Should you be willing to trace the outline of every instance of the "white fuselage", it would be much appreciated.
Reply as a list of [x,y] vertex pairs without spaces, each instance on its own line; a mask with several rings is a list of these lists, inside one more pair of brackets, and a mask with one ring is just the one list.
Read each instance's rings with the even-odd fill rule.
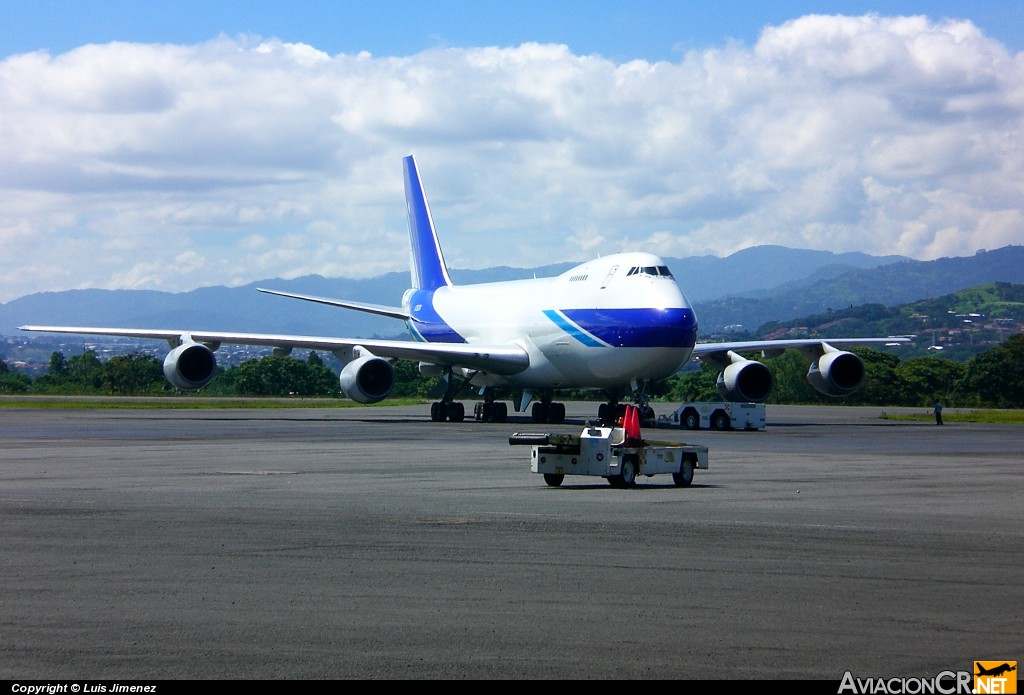
[[691,307],[661,259],[648,253],[625,253],[611,255],[579,265],[557,277],[463,286],[446,286],[429,293],[409,291],[404,299],[405,307],[417,319],[409,322],[411,332],[419,340],[520,346],[529,354],[530,366],[520,373],[509,376],[476,373],[471,383],[483,386],[503,385],[534,389],[626,387],[634,380],[663,380],[680,369],[690,357],[698,328]]

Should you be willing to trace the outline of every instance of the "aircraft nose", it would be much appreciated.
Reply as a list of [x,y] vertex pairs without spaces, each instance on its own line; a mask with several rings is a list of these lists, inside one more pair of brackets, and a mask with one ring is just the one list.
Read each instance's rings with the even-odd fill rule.
[[682,307],[664,312],[663,323],[669,344],[674,347],[688,347],[692,348],[695,344],[698,330],[698,326],[695,314],[689,304]]

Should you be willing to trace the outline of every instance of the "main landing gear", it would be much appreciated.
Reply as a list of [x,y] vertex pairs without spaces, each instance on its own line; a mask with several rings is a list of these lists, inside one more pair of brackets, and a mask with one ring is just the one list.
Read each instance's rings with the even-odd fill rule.
[[[466,414],[464,403],[453,400],[463,386],[469,383],[468,380],[460,380],[454,379],[449,371],[445,378],[445,390],[442,400],[431,404],[431,422],[461,422],[465,420]],[[474,403],[473,420],[487,422],[506,422],[508,414],[508,407],[506,403],[495,400],[491,389],[485,388],[482,393],[485,401]]]
[[431,391],[432,396],[441,396],[441,401],[432,402],[430,412],[432,422],[462,422],[465,418],[465,409],[464,404],[454,400],[458,393],[466,382],[453,376],[450,366],[446,371],[441,381],[436,384]]
[[446,421],[457,422],[462,422],[465,418],[465,409],[463,403],[454,401],[442,401],[431,403],[431,421],[436,422],[442,422]]
[[482,402],[477,402],[474,406],[474,418],[476,421],[491,422],[503,422],[507,421],[508,411],[507,403],[494,401],[492,397]]
[[532,405],[531,414],[533,423],[563,424],[565,420],[565,407],[564,403],[552,402],[549,400],[542,400]]
[[[463,422],[466,416],[465,407],[462,402],[454,401],[449,402],[439,401],[431,404],[431,421],[436,422]],[[478,402],[474,404],[473,419],[480,422],[506,422],[508,414],[508,408],[506,403],[493,401],[491,402]]]

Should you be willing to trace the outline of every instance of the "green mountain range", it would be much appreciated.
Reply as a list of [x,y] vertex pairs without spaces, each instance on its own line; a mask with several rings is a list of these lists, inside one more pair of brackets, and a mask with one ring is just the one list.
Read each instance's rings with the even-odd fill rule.
[[814,314],[798,319],[783,322],[769,321],[752,333],[762,339],[779,339],[791,337],[820,336],[824,337],[915,336],[914,348],[901,350],[901,358],[922,354],[940,354],[945,357],[961,359],[1003,342],[1007,337],[1024,330],[1024,284],[996,282],[980,285],[937,297],[891,307],[872,303]]
[[952,292],[992,282],[1024,283],[1024,246],[1009,246],[997,250],[977,252],[974,256],[943,258],[932,261],[904,261],[868,268],[820,267],[803,279],[779,285],[766,291],[738,293],[729,297],[694,303],[703,335],[729,331],[753,331],[768,321],[784,321],[841,308],[875,303],[894,306],[935,297],[944,297]]

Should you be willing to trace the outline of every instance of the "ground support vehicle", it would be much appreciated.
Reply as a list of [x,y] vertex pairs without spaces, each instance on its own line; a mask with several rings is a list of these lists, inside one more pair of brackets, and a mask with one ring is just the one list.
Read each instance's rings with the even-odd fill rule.
[[699,402],[683,403],[672,413],[661,417],[658,424],[662,426],[678,426],[686,429],[739,430],[759,430],[765,427],[766,407],[764,403],[737,402]]
[[541,433],[517,433],[509,436],[510,445],[531,445],[531,472],[543,474],[546,484],[555,487],[560,486],[566,475],[597,476],[606,478],[613,487],[633,487],[638,476],[650,476],[670,473],[676,486],[685,487],[692,483],[695,469],[708,469],[708,450],[706,446],[666,442],[656,442],[626,436],[626,429],[618,427],[587,426],[580,435]]

